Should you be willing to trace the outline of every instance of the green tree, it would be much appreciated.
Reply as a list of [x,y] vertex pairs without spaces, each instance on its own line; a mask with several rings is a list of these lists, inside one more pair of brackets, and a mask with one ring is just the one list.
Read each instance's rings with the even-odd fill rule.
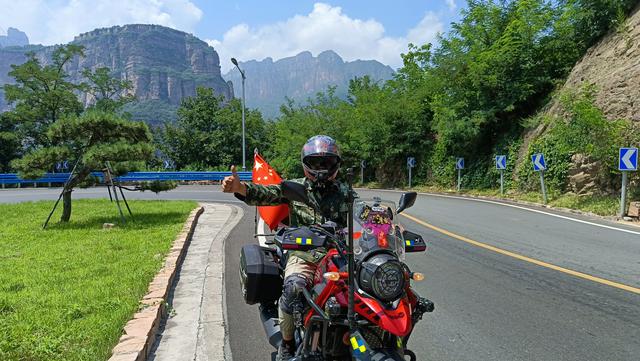
[[[233,99],[225,103],[221,97],[215,95],[211,88],[197,88],[196,96],[184,99],[178,111],[178,118],[175,124],[165,123],[157,136],[160,148],[175,164],[177,169],[227,169],[232,164],[242,164],[242,139],[241,104],[239,100]],[[265,124],[259,111],[255,110],[246,110],[246,139],[248,163],[252,165],[251,156],[254,148],[265,148]]]
[[89,110],[79,116],[71,114],[59,119],[47,128],[45,134],[48,145],[31,151],[26,154],[21,158],[13,162],[13,166],[20,171],[21,175],[26,178],[38,178],[60,161],[67,160],[75,166],[75,170],[63,193],[63,210],[61,218],[61,222],[68,222],[71,216],[72,205],[71,200],[71,195],[74,188],[87,181],[92,171],[104,168],[106,162],[110,162],[116,173],[120,174],[143,167],[153,154],[152,136],[146,124],[142,122],[134,122],[120,118],[112,113],[96,110]]
[[359,167],[360,161],[365,160],[368,164],[367,169],[373,169],[377,180],[386,185],[398,185],[406,176],[405,168],[406,157],[413,156],[422,159],[432,146],[433,138],[430,134],[429,115],[423,102],[412,86],[399,86],[395,81],[382,85],[372,81],[368,76],[351,80],[347,101],[335,96],[335,88],[330,87],[326,92],[317,94],[314,99],[309,99],[306,104],[297,105],[291,101],[282,107],[280,120],[273,124],[269,132],[273,137],[271,152],[267,155],[270,162],[287,177],[295,177],[303,175],[300,163],[300,150],[305,141],[313,135],[326,134],[337,140],[342,150],[344,167]]
[[[314,99],[308,99],[306,104],[299,105],[290,99],[280,109],[281,115],[278,121],[270,126],[269,132],[270,136],[269,140],[270,148],[266,153],[267,161],[277,169],[279,173],[289,178],[300,177],[304,174],[300,161],[300,151],[306,140],[312,136],[320,134],[329,135],[343,144],[348,133],[347,129],[349,120],[345,101],[335,96],[335,87],[331,87],[325,92],[318,93]],[[349,153],[349,148],[341,144],[343,152]]]
[[88,83],[83,83],[83,90],[92,97],[95,102],[93,106],[96,109],[108,112],[115,112],[125,105],[135,100],[135,96],[131,92],[132,88],[132,83],[128,80],[117,79],[113,77],[109,68],[105,67],[99,67],[94,70],[88,69],[83,70],[82,74],[87,79]]
[[74,92],[81,90],[81,86],[68,81],[64,67],[75,57],[83,55],[83,46],[71,44],[54,49],[50,65],[42,65],[34,53],[30,53],[26,62],[20,65],[11,65],[12,69],[9,75],[15,79],[15,84],[8,84],[4,86],[6,102],[14,105],[14,109],[9,111],[7,115],[15,125],[15,129],[25,148],[30,149],[48,145],[48,139],[45,134],[47,129],[59,119],[68,115],[79,115],[84,108]]
[[15,131],[15,125],[7,115],[7,113],[2,113],[0,116],[0,173],[8,172],[11,170],[10,165],[11,161],[19,156],[20,148],[20,141]]

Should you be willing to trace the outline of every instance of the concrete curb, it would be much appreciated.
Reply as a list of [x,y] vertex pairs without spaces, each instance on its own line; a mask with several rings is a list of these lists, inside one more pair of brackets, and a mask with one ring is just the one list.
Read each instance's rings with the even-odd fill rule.
[[114,347],[109,361],[146,361],[155,339],[156,333],[160,325],[161,319],[167,314],[166,300],[171,288],[176,273],[185,255],[199,217],[204,211],[204,207],[200,206],[190,213],[182,230],[174,241],[163,266],[150,283],[147,293],[140,302],[140,309],[125,326],[118,344]]
[[580,215],[613,222],[623,225],[640,228],[640,222],[626,221],[616,216],[604,216],[589,212],[573,209],[561,207],[555,207],[538,203],[507,198],[502,198],[470,194],[449,192],[423,192],[411,189],[394,189],[372,188],[354,188],[372,191],[373,190],[396,192],[415,191],[422,195],[447,196],[461,198],[478,199],[499,202],[507,204],[519,205],[537,208],[542,208],[563,213]]

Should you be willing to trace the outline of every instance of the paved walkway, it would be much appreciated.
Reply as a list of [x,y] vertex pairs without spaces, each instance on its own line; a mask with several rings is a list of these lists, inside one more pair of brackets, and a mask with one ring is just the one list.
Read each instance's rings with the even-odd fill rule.
[[243,211],[238,207],[230,205],[213,203],[202,203],[206,210],[200,217],[187,253],[176,280],[176,285],[169,298],[169,317],[160,334],[149,360],[158,361],[213,361],[231,360],[230,348],[225,330],[226,312],[224,298],[224,242],[229,233],[242,217]]

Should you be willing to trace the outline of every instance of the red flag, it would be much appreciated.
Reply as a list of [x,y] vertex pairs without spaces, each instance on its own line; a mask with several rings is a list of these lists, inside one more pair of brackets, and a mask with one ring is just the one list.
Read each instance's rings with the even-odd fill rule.
[[[279,184],[283,181],[276,171],[256,152],[254,155],[254,164],[252,176],[252,180],[254,184],[268,185]],[[283,205],[271,206],[259,206],[258,209],[261,217],[270,228],[272,230],[276,229],[279,223],[289,216],[289,209],[288,205],[284,204]]]

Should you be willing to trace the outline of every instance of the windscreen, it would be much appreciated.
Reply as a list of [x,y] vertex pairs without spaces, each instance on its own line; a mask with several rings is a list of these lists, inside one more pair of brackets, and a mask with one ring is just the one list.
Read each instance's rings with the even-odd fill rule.
[[354,206],[354,252],[357,258],[361,258],[372,250],[387,250],[393,252],[400,260],[404,260],[405,248],[404,242],[398,227],[396,209],[394,202],[378,199],[356,199]]

